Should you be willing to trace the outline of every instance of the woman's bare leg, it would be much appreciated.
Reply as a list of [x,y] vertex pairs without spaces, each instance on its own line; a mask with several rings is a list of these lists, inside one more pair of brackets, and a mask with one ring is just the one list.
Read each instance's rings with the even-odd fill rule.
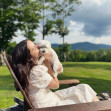
[[92,102],[96,101],[100,101],[97,96],[95,96],[92,101]]

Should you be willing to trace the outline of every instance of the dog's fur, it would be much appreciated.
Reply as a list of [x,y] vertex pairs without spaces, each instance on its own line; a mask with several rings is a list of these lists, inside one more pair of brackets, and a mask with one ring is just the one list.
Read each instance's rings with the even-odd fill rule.
[[43,55],[45,54],[52,53],[51,63],[53,70],[55,73],[56,74],[58,74],[58,70],[61,66],[61,71],[59,72],[63,72],[63,68],[61,63],[60,62],[56,53],[51,47],[51,45],[49,41],[44,40],[40,40],[37,44],[40,48],[40,56],[41,54],[39,61],[38,59],[38,64],[43,64],[43,62],[45,59]]

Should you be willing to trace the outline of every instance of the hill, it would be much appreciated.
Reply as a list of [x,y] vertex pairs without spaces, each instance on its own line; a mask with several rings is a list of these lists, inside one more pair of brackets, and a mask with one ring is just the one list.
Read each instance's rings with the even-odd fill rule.
[[[86,51],[96,50],[103,49],[107,49],[111,48],[111,46],[110,45],[100,44],[96,44],[88,42],[83,42],[79,43],[71,44],[71,48],[72,50],[76,49],[80,49]],[[53,48],[57,48],[60,44],[51,44]]]

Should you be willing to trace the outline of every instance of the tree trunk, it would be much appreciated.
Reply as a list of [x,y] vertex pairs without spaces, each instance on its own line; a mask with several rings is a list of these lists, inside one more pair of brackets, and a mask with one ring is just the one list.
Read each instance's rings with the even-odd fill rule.
[[45,38],[45,33],[44,35],[45,25],[45,0],[43,0],[43,41]]
[[2,54],[0,52],[0,57],[1,61],[0,65],[5,65],[5,63],[3,59]]
[[[63,46],[64,44],[64,17],[65,19],[64,15],[65,17],[64,12],[63,10],[63,31],[62,29],[63,33],[62,37],[63,39]],[[64,5],[64,4],[63,3],[63,5]]]
[[43,41],[45,38],[44,32],[43,31]]
[[62,37],[63,39],[63,46],[64,44],[64,36]]
[[64,52],[64,63],[66,60],[66,54]]

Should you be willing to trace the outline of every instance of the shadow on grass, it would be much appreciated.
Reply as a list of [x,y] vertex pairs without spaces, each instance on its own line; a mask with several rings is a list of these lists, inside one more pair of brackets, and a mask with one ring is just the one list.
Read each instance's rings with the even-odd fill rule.
[[[111,81],[109,80],[98,79],[92,78],[79,77],[75,76],[74,78],[74,76],[72,77],[70,76],[60,75],[58,76],[59,80],[70,79],[78,79],[80,82],[81,83],[89,84],[98,94],[102,92],[103,91],[111,91]],[[0,90],[7,90],[14,91],[15,90],[14,86],[14,82],[12,81],[14,81],[11,75],[3,75],[1,76],[0,77]],[[61,85],[59,89],[61,89],[69,87],[68,85]]]
[[[75,76],[71,77],[66,76],[62,75],[59,75],[59,80],[72,79],[78,79],[80,82],[80,84],[87,84],[91,86],[97,93],[99,95],[101,92],[106,91],[110,91],[111,93],[111,81],[109,80],[98,79],[92,78],[78,77],[73,77]],[[61,89],[69,87],[68,85],[61,85],[59,89]]]
[[14,81],[11,75],[1,75],[0,78],[0,90],[15,90],[14,85]]
[[95,64],[97,63],[93,64],[87,64],[89,63],[85,64],[80,63],[74,64],[75,63],[72,63],[68,64],[64,64],[63,67],[79,67],[89,69],[100,69],[111,70],[111,65],[103,64]]
[[8,81],[6,80],[11,81],[13,80],[13,79],[11,75],[0,75],[0,81]]

